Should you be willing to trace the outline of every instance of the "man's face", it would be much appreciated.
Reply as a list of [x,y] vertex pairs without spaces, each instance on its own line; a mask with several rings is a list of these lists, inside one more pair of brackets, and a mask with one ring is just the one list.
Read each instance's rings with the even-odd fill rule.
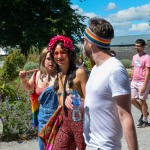
[[84,53],[87,57],[91,57],[92,56],[92,52],[90,47],[89,44],[88,40],[85,38],[83,39]]
[[143,53],[144,49],[144,46],[141,45],[141,43],[135,43],[135,48],[139,54]]

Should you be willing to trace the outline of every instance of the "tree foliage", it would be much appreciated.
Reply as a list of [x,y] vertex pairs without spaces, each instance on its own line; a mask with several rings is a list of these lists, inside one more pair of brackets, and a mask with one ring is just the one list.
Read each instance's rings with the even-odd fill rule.
[[7,82],[10,81],[14,80],[17,76],[18,78],[18,70],[24,66],[25,62],[25,58],[23,54],[21,54],[19,50],[14,50],[12,54],[8,54],[10,55],[6,57],[4,64],[2,68],[2,75],[1,75],[5,82],[6,80]]
[[1,12],[0,19],[0,40],[1,46],[10,46],[15,47],[16,45],[21,47],[22,53],[23,53],[27,55],[27,53],[29,49],[32,45],[39,47],[37,48],[41,48],[44,46],[46,46],[50,38],[57,34],[61,34],[66,35],[76,41],[80,40],[81,35],[83,32],[85,26],[82,22],[84,21],[85,17],[80,15],[80,14],[75,13],[77,12],[71,8],[71,4],[70,0],[1,0],[0,3],[0,8]]

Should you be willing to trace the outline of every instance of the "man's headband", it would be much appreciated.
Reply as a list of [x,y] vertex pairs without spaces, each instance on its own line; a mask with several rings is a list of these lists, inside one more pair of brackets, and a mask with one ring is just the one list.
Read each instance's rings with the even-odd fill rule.
[[100,37],[95,34],[87,27],[85,30],[84,35],[89,42],[96,45],[97,46],[103,48],[110,48],[110,43],[112,39],[105,39]]

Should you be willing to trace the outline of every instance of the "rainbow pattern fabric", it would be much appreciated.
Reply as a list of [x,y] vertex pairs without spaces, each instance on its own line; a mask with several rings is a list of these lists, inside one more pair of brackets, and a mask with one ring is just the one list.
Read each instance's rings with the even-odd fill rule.
[[40,105],[38,99],[39,95],[35,94],[37,93],[32,93],[30,96],[31,103],[32,107],[32,124],[35,129],[38,125],[38,119],[39,107]]
[[112,39],[105,39],[100,37],[95,34],[88,28],[86,28],[84,34],[84,35],[89,42],[94,44],[98,46],[99,47],[106,48],[110,48],[110,43]]

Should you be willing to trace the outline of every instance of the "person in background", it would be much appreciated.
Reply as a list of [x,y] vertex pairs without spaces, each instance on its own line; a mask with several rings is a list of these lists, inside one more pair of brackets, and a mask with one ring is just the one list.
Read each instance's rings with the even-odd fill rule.
[[85,66],[83,59],[84,58],[79,57],[77,60],[76,67],[79,68],[84,68]]
[[[56,64],[53,59],[53,58],[47,48],[45,48],[41,53],[39,59],[39,67],[38,71],[34,72],[32,76],[28,82],[27,75],[27,71],[20,71],[19,76],[23,85],[24,89],[27,91],[31,91],[35,90],[35,92],[39,97],[39,104],[38,123],[38,132],[42,131],[41,130],[58,107],[58,101],[56,93],[55,95],[54,87],[53,87],[55,79],[56,73]],[[38,136],[39,146],[39,150],[44,150],[44,145],[41,139]],[[34,78],[35,76],[35,80]]]
[[83,101],[82,104],[82,108],[81,106],[82,114],[82,120],[78,122],[74,122],[72,118],[72,111],[66,108],[65,103],[66,96],[68,95],[70,96],[74,90],[78,91],[78,93],[82,99],[85,97],[85,86],[88,78],[87,74],[85,70],[81,68],[77,69],[75,65],[76,55],[75,55],[73,43],[71,39],[65,36],[61,35],[56,36],[50,40],[49,45],[49,49],[53,55],[56,63],[59,65],[57,77],[54,86],[55,84],[55,91],[57,92],[59,103],[63,108],[62,110],[63,116],[63,122],[59,129],[59,130],[54,141],[53,149],[56,150],[76,150],[76,146],[79,150],[85,150],[85,144],[83,136]]
[[[127,72],[122,63],[111,53],[110,46],[111,41],[114,36],[114,30],[112,26],[109,22],[104,19],[94,17],[89,20],[89,26],[85,29],[84,36],[84,48],[87,56],[92,58],[95,64],[91,71],[89,78],[86,85],[86,93],[84,107],[84,132],[83,132],[86,145],[86,150],[121,150],[121,143],[122,133],[124,133],[128,146],[128,150],[138,150],[138,145],[136,132],[131,111],[131,92],[129,80]],[[66,106],[72,110],[72,106],[68,98],[66,102]]]
[[146,44],[144,40],[142,39],[137,39],[135,42],[135,48],[137,52],[137,54],[133,56],[132,62],[132,66],[131,83],[131,100],[133,105],[140,110],[141,114],[142,113],[140,118],[139,121],[139,125],[138,123],[137,127],[144,127],[148,126],[148,122],[147,117],[149,113],[148,112],[148,106],[146,100],[148,96],[150,87],[150,77],[149,79],[150,73],[150,57],[146,52],[145,54],[144,49]]

